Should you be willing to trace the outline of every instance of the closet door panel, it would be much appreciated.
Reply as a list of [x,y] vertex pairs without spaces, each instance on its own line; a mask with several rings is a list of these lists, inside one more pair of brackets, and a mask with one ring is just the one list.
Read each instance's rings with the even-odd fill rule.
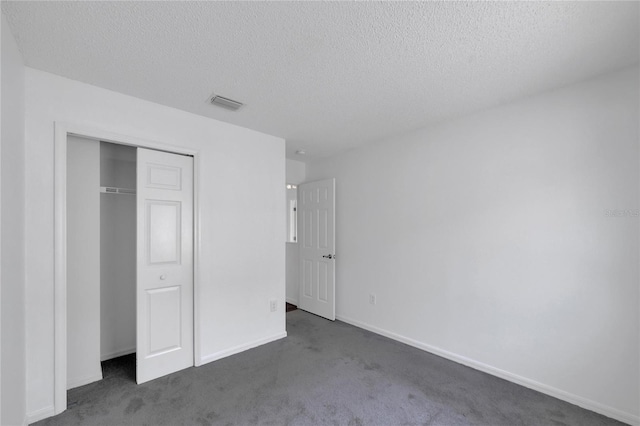
[[142,383],[188,367],[193,365],[193,161],[192,157],[138,148],[137,163],[137,366],[137,382]]
[[171,351],[182,349],[181,328],[181,286],[171,286],[169,287],[147,290],[148,318],[147,323],[157,325],[149,328],[148,343],[148,355],[151,356],[161,355]]
[[180,264],[181,228],[181,202],[173,202],[159,201],[153,200],[146,203],[148,229],[146,234],[147,238],[146,244],[148,245],[148,264],[174,263]]

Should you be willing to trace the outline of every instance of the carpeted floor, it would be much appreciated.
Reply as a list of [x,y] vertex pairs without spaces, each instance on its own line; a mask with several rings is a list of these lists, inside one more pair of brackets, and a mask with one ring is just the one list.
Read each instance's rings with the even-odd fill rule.
[[300,310],[287,313],[287,338],[196,368],[192,368],[137,386],[134,380],[135,358],[129,356],[104,364],[104,380],[69,391],[69,410],[39,423],[46,425],[313,425],[621,425],[615,421],[578,407],[338,321],[333,323]]

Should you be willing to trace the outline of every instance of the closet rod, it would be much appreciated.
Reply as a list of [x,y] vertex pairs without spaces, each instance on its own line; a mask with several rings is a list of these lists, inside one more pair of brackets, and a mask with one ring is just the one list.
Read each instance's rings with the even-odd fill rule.
[[100,192],[104,193],[119,194],[128,194],[135,195],[137,190],[133,189],[123,188],[111,187],[107,187],[101,186],[100,188]]

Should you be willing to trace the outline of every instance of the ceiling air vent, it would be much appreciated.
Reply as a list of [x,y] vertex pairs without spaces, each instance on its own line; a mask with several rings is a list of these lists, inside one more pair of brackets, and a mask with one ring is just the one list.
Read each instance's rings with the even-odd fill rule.
[[215,96],[211,99],[211,103],[218,106],[234,111],[239,109],[239,108],[243,106],[243,104],[239,102],[220,96]]

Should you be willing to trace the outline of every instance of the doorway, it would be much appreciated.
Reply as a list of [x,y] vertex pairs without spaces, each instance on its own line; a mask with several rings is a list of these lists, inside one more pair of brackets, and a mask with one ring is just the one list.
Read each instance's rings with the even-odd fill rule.
[[136,352],[136,380],[139,384],[193,365],[193,283],[192,157],[69,136],[67,142],[67,334],[67,388],[77,387],[102,378],[100,361]]
[[67,142],[67,369],[67,388],[72,389],[104,378],[100,362],[136,352],[136,148],[68,135]]
[[[194,296],[197,292],[197,228],[198,207],[195,188],[197,172],[197,151],[111,134],[107,132],[56,123],[55,152],[55,241],[55,347],[54,394],[56,415],[66,409],[66,390],[74,383],[68,383],[68,363],[73,357],[72,350],[78,341],[70,333],[74,317],[79,311],[93,313],[92,320],[85,322],[80,326],[94,330],[93,352],[83,361],[98,367],[91,370],[100,374],[85,376],[87,383],[101,378],[100,360],[136,350],[139,383],[194,365],[198,344],[195,318],[197,314]],[[111,350],[101,350],[101,337],[107,337],[101,330],[101,315],[103,289],[93,283],[92,296],[81,295],[81,304],[73,305],[75,271],[68,267],[74,251],[92,252],[86,245],[93,238],[93,247],[100,244],[100,226],[104,236],[107,226],[121,220],[135,198],[135,242],[120,254],[122,258],[135,259],[135,311],[121,314],[122,324],[128,323],[124,345],[111,340]],[[99,162],[101,143],[105,152],[132,159],[131,153],[136,153],[136,180],[134,188],[130,183],[100,183],[97,189],[93,188],[92,203],[82,203],[82,209],[96,213],[95,199],[107,197],[116,203],[106,209],[121,211],[103,222],[85,223],[91,234],[80,235],[81,244],[74,246],[77,242],[70,233],[75,227],[77,209],[67,203],[77,195],[75,185],[67,186],[68,178],[78,172],[69,161],[70,147],[78,135],[82,138],[80,144],[86,151],[91,144]],[[96,264],[94,251],[93,261],[83,265],[102,281],[101,274],[118,269],[108,262],[103,266],[99,255]],[[130,216],[124,229],[112,230],[112,239],[121,234],[131,235],[132,221]],[[131,263],[122,268],[122,282],[131,281]],[[130,318],[136,318],[136,331],[132,334]],[[90,165],[81,161],[80,171],[90,169]],[[130,173],[120,170],[115,176],[119,179]],[[105,207],[98,202],[98,218]],[[97,175],[109,168],[97,166]],[[136,335],[136,343],[131,348],[131,335]],[[90,179],[95,179],[96,170],[92,171]],[[85,179],[78,179],[81,188]],[[191,284],[183,287],[186,278]],[[126,304],[116,303],[124,310]],[[190,328],[181,327],[188,321]],[[110,250],[113,257],[118,250]],[[131,285],[127,297],[131,299]],[[131,256],[132,245],[136,252]],[[185,169],[184,162],[190,163]]]

